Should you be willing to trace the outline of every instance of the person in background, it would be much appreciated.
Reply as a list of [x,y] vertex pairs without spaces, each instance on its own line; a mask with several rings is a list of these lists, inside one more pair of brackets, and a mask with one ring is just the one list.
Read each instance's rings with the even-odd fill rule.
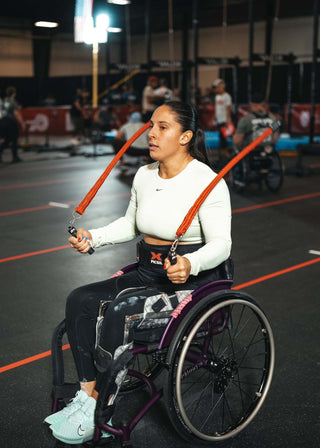
[[4,140],[0,147],[0,162],[2,151],[7,147],[11,146],[12,156],[12,163],[22,162],[18,155],[18,148],[19,126],[24,130],[25,127],[22,115],[19,109],[19,106],[15,98],[16,96],[16,87],[11,86],[6,89],[6,95],[1,106],[0,134],[0,135]]
[[78,144],[84,138],[86,134],[86,128],[88,123],[89,117],[87,111],[85,110],[85,106],[89,93],[81,88],[77,88],[74,100],[71,106],[70,115],[71,119],[74,129],[74,137],[72,141],[74,144]]
[[114,114],[112,110],[112,106],[104,105],[102,105],[96,112],[93,117],[93,129],[96,129],[101,132],[108,132],[112,130],[113,129],[118,129],[120,124],[118,119],[116,115]]
[[[118,153],[122,146],[144,125],[141,114],[135,110],[131,114],[127,123],[120,127],[117,133],[113,142],[113,146],[115,153]],[[148,131],[145,131],[131,146],[120,160],[120,164],[122,171],[127,170],[127,166],[126,162],[127,156],[131,156],[138,157],[138,163],[140,164],[141,155],[145,161],[150,161],[149,155],[148,142]]]
[[213,86],[215,90],[215,110],[214,119],[216,122],[219,132],[219,148],[224,149],[228,147],[227,141],[223,133],[223,128],[227,126],[231,121],[231,116],[232,100],[230,94],[226,92],[225,87],[225,81],[219,78],[214,81]]
[[215,97],[213,91],[213,89],[209,87],[206,87],[203,96],[202,95],[201,100],[202,104],[209,105],[213,105],[215,102]]
[[52,107],[56,106],[56,100],[53,94],[54,93],[48,92],[47,96],[46,96],[42,102],[42,106],[45,107]]
[[159,106],[160,105],[167,101],[168,101],[172,100],[173,94],[173,90],[169,89],[167,80],[164,78],[160,78],[159,83],[159,87],[157,87],[154,91],[154,95],[155,95],[161,99],[157,101]]
[[[268,111],[268,106],[263,94],[257,92],[252,95],[249,113],[241,118],[238,123],[236,131],[233,137],[234,146],[239,150],[244,148],[259,136],[268,127],[277,120],[277,117]],[[264,140],[263,145],[268,145],[276,143],[279,138],[279,132],[275,132]]]
[[150,76],[148,79],[147,85],[145,87],[142,94],[142,107],[143,121],[145,122],[149,121],[151,117],[154,110],[156,109],[157,105],[157,101],[161,100],[161,98],[156,96],[155,94],[155,90],[158,86],[158,78],[155,76]]
[[130,87],[127,83],[123,84],[121,90],[122,90],[121,95],[121,103],[124,104],[131,105],[136,104],[137,100],[137,96],[135,91],[134,91],[133,87]]

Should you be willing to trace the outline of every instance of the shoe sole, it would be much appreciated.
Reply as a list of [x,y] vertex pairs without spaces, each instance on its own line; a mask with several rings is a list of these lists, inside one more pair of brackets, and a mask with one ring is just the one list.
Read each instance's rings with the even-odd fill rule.
[[53,431],[52,429],[52,433],[55,438],[67,444],[75,445],[80,444],[82,444],[89,441],[93,439],[94,435],[94,431],[92,431],[92,434],[84,435],[83,437],[79,437],[76,439],[69,439],[59,434],[55,433],[54,429]]

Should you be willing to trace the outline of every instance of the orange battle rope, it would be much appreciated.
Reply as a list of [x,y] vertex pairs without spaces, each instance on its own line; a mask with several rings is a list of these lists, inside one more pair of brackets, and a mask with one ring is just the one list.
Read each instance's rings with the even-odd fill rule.
[[[172,246],[175,247],[190,225],[201,205],[218,182],[242,159],[272,133],[278,128],[279,124],[275,123],[272,127],[267,128],[263,133],[234,157],[219,173],[200,195],[188,212],[176,233],[176,239]],[[126,143],[121,149],[98,180],[75,210],[78,214],[82,215],[85,211],[87,207],[91,202],[99,189],[113,168],[125,152],[130,146],[143,132],[149,128],[151,122],[147,122],[144,126],[137,131]]]
[[95,196],[99,189],[102,185],[116,164],[120,159],[126,151],[137,138],[150,127],[150,122],[148,122],[143,126],[130,138],[116,155],[112,161],[108,166],[104,172],[93,186],[79,205],[75,210],[78,214],[82,215]]

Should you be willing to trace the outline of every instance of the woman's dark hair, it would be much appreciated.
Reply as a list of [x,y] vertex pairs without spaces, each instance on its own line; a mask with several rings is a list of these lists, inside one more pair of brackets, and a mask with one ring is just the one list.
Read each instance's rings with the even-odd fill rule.
[[181,125],[183,132],[190,130],[193,132],[193,136],[189,144],[189,152],[191,156],[200,161],[210,166],[206,150],[205,135],[203,131],[199,126],[199,117],[197,109],[193,104],[186,103],[179,101],[169,101],[164,103],[164,105],[169,107],[175,114],[177,118],[177,122]]

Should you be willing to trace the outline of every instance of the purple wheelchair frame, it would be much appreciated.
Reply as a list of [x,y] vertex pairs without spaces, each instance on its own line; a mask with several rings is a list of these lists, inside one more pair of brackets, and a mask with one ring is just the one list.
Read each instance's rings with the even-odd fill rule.
[[[180,303],[171,314],[170,320],[164,329],[161,339],[157,346],[157,350],[168,348],[177,329],[188,312],[202,299],[210,294],[224,290],[230,290],[233,280],[222,279],[211,282],[195,290],[181,301]],[[78,383],[64,383],[64,366],[62,348],[62,338],[65,332],[65,320],[58,325],[52,337],[53,384],[52,413],[57,412],[60,407],[60,399],[73,397],[79,387]],[[129,369],[127,375],[136,378],[145,383],[149,390],[150,396],[149,400],[132,419],[129,424],[116,428],[105,423],[96,424],[93,442],[99,442],[102,430],[120,438],[123,447],[130,442],[130,436],[133,429],[150,408],[162,397],[163,393],[162,388],[158,390],[153,381],[142,373],[134,370]],[[131,349],[130,352],[133,355],[148,353],[151,348],[147,345],[140,345]],[[117,272],[114,276],[121,275],[132,271],[137,268],[135,263],[134,263]],[[223,325],[227,324],[226,318]],[[154,343],[152,348],[154,349]]]

